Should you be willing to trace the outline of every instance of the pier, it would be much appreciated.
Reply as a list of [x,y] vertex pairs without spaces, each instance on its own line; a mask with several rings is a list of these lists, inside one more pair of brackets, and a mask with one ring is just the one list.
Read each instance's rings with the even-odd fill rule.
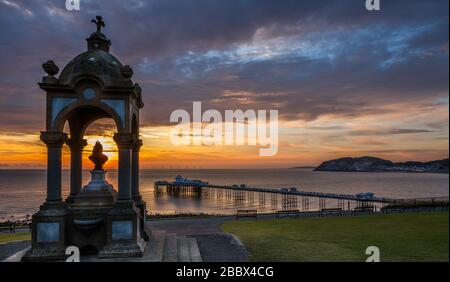
[[304,212],[331,211],[331,210],[348,211],[360,210],[366,208],[375,211],[394,201],[387,198],[381,197],[377,197],[371,193],[363,193],[354,195],[300,191],[296,187],[278,189],[274,188],[252,187],[244,184],[236,185],[222,185],[212,184],[198,180],[191,180],[177,175],[175,181],[169,181],[163,180],[155,182],[154,187],[154,194],[159,195],[167,194],[172,197],[191,197],[222,200],[234,204],[237,208],[242,207],[246,207],[259,208],[263,210],[297,210]]

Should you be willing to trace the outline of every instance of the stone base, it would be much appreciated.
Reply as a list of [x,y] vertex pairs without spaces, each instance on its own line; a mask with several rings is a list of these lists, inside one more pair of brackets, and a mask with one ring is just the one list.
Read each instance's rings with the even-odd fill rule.
[[72,197],[70,207],[73,208],[112,208],[117,194],[115,191],[103,190],[82,190],[78,196]]
[[77,246],[80,250],[81,254],[89,254],[87,253],[96,254],[106,244],[107,216],[109,209],[105,208],[69,208],[66,220],[67,229],[66,236],[66,244],[68,245]]
[[115,258],[136,257],[142,257],[145,252],[145,247],[146,249],[147,243],[143,239],[139,239],[137,243],[114,243],[106,246],[99,252],[98,257],[101,258]]
[[117,200],[117,192],[113,189],[104,186],[88,187],[66,202],[59,201],[45,202],[40,209],[32,218],[32,248],[22,257],[22,261],[64,261],[66,257],[65,251],[67,246],[77,246],[82,254],[98,254],[98,258],[115,258],[140,257],[144,255],[147,244],[148,235],[145,231],[145,203],[139,196],[139,201],[127,200]]
[[62,202],[45,202],[39,211],[32,216],[32,248],[26,252],[21,261],[53,261],[64,260],[65,256],[64,237],[66,210],[66,204]]
[[70,207],[75,208],[99,208],[103,207],[108,208],[112,208],[117,197],[117,193],[114,189],[105,179],[106,171],[102,170],[90,170],[91,176],[91,180],[88,185],[84,186],[80,193],[77,195],[70,197]]
[[87,185],[83,187],[83,190],[97,191],[104,190],[114,191],[114,190],[113,186],[106,181],[106,175],[107,171],[103,170],[94,170],[90,171],[91,175],[91,180]]
[[116,202],[114,207],[108,212],[107,242],[104,248],[100,250],[98,257],[100,258],[138,257],[143,256],[147,242],[141,237],[140,209],[136,207],[134,202],[132,200],[124,201],[118,201]]
[[35,262],[56,261],[64,261],[66,257],[65,252],[65,248],[47,246],[43,246],[33,247],[25,253],[25,254],[21,259],[22,262]]
[[145,229],[146,216],[146,212],[147,212],[146,208],[146,204],[143,200],[140,194],[135,196],[133,196],[133,200],[137,209],[139,209],[140,221],[139,219],[140,225],[141,237],[146,241],[148,241],[151,235],[151,233],[146,227]]
[[61,214],[61,212],[64,214],[67,207],[67,203],[62,201],[46,201],[40,206],[40,210],[34,215],[44,215]]

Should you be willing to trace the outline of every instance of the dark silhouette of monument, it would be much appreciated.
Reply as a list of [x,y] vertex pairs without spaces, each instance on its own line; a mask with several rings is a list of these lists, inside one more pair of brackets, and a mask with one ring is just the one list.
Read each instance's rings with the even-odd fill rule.
[[91,160],[95,165],[95,170],[103,170],[103,166],[106,162],[108,159],[108,157],[107,156],[103,154],[103,147],[99,141],[97,141],[93,149],[92,155],[89,156],[89,160]]
[[106,26],[101,16],[96,16],[96,17],[95,21],[94,18],[91,22],[95,23],[97,27],[97,31],[95,32],[100,33],[101,33],[101,28]]
[[[43,69],[47,74],[39,85],[47,94],[46,131],[41,133],[41,139],[48,147],[47,180],[47,198],[38,211],[32,218],[32,247],[21,260],[27,261],[60,260],[65,258],[65,250],[67,246],[78,246],[82,253],[94,253],[101,257],[123,257],[143,255],[148,237],[145,228],[146,205],[139,192],[139,152],[142,142],[139,138],[139,112],[143,105],[140,86],[132,82],[133,70],[110,54],[111,41],[101,32],[105,24],[99,15],[94,21],[98,29],[87,38],[87,51],[79,55],[66,65],[58,77],[59,68],[52,60],[43,64]],[[91,172],[91,181],[82,188],[82,152],[87,143],[83,138],[86,128],[99,118],[111,118],[115,123],[117,131],[113,138],[117,145],[119,161],[118,170],[118,190],[116,191],[105,179],[106,171],[102,168],[107,159],[99,142],[95,144],[93,152],[89,159],[96,165]],[[68,145],[71,153],[70,194],[64,201],[61,196],[61,152],[64,144]],[[66,122],[70,127],[69,135],[63,132]]]

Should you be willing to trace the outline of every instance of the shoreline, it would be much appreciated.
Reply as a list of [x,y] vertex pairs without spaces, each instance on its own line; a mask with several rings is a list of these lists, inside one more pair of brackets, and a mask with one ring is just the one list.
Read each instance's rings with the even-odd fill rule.
[[400,171],[388,170],[384,171],[370,170],[360,170],[362,171],[356,170],[317,170],[315,169],[311,171],[318,172],[345,172],[364,173],[394,173],[413,174],[440,174],[438,175],[444,174],[445,176],[445,174],[449,175],[449,173],[448,171],[444,172],[432,171]]

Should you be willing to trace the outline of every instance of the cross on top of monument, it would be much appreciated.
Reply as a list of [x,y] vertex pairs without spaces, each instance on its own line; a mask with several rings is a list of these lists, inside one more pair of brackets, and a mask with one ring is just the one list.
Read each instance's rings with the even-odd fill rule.
[[101,33],[101,28],[106,26],[104,20],[103,22],[102,16],[96,16],[96,19],[93,19],[91,22],[95,23],[97,27],[97,32],[100,33]]
[[88,39],[87,38],[88,44],[88,50],[93,50],[100,49],[106,52],[109,52],[110,44],[111,46],[111,41],[107,38],[105,34],[102,33],[102,29],[106,26],[105,22],[103,20],[102,16],[96,16],[96,19],[91,20],[91,22],[95,24],[97,28],[96,27],[96,32],[92,33]]

